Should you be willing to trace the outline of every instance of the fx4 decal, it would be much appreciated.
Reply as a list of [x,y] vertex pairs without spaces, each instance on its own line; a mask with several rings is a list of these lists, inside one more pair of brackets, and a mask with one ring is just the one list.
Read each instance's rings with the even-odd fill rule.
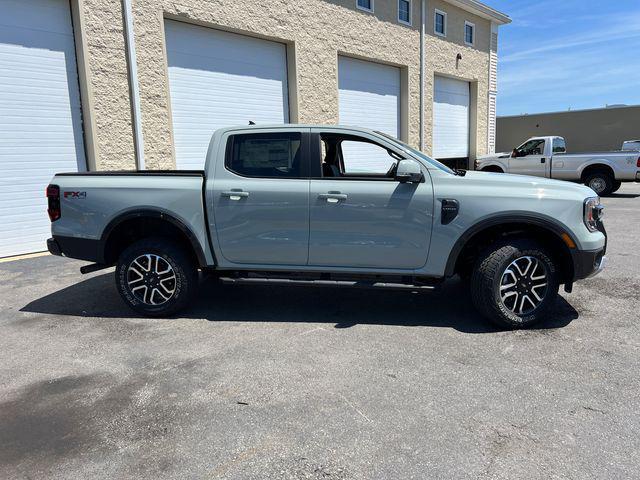
[[86,192],[65,191],[64,194],[64,198],[67,199],[67,198],[74,199],[85,199],[86,197]]

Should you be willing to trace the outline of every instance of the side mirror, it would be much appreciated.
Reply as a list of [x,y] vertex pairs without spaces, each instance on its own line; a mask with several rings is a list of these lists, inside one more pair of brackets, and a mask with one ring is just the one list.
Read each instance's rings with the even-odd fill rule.
[[410,159],[404,159],[399,161],[396,170],[395,179],[401,183],[421,183],[424,179],[424,175],[421,168],[419,163],[417,161]]
[[511,158],[517,158],[518,156],[518,154],[517,149],[514,148],[511,154]]

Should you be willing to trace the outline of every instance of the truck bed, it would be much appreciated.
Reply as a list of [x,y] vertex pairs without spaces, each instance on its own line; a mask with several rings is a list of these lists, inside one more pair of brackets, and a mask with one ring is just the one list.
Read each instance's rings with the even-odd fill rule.
[[60,192],[61,214],[60,219],[52,223],[52,234],[61,241],[76,245],[81,243],[85,249],[100,248],[111,230],[125,220],[135,222],[136,218],[143,214],[151,214],[159,218],[167,218],[191,232],[199,244],[205,257],[211,259],[207,230],[207,218],[203,203],[204,171],[196,170],[176,170],[156,171],[107,171],[63,173],[57,174],[50,183],[59,186]]

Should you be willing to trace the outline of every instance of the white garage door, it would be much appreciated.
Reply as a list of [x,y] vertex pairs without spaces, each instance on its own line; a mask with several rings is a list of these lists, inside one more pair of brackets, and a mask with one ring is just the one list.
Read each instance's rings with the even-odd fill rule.
[[69,4],[67,0],[0,0],[0,257],[45,250],[45,241],[50,235],[50,225],[46,212],[45,188],[55,172],[85,170],[85,161],[75,51]]
[[177,167],[181,169],[202,169],[211,135],[216,128],[237,125],[247,125],[250,120],[260,123],[288,123],[288,109],[286,48],[283,44],[174,21],[167,20],[165,26],[174,138]]
[[[338,61],[339,99],[339,120],[341,124],[368,128],[386,133],[399,138],[400,134],[400,69],[392,66],[340,56]],[[345,167],[351,171],[378,171],[382,168],[385,172],[389,165],[389,159],[381,157],[372,157],[372,150],[352,142],[348,146],[343,144],[343,149],[361,149],[357,152],[353,151],[345,152],[345,158],[350,158],[351,165]]]
[[469,157],[469,83],[449,78],[435,76],[433,126],[433,157],[438,159]]

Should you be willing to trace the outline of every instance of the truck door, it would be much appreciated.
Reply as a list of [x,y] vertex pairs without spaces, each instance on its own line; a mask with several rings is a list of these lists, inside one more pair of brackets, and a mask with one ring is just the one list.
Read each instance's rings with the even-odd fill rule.
[[545,177],[548,161],[545,155],[545,139],[534,139],[526,142],[515,150],[516,157],[512,155],[509,159],[509,173],[516,174],[538,176]]
[[281,265],[306,265],[308,254],[309,224],[309,196],[308,161],[309,129],[279,129],[231,132],[223,142],[226,146],[224,161],[218,160],[215,169],[212,191],[214,219],[209,219],[212,223],[212,233],[225,261],[238,264]]
[[376,142],[376,137],[353,135],[329,129],[312,130],[311,142],[310,225],[309,266],[367,267],[395,269],[413,269],[422,267],[426,263],[429,247],[433,213],[433,191],[428,172],[424,171],[427,180],[422,183],[400,183],[394,179],[394,167],[399,159],[389,154],[387,147]]

